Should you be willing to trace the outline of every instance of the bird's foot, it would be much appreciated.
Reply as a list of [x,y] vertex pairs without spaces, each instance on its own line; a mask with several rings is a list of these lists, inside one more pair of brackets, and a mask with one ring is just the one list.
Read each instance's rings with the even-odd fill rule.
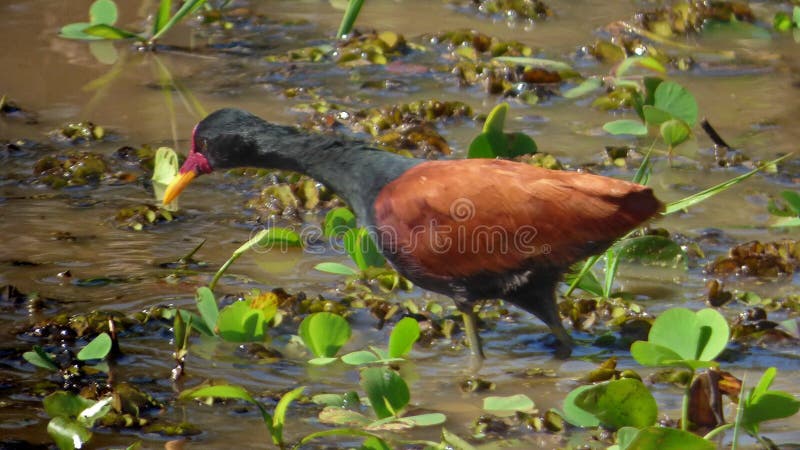
[[559,327],[552,327],[552,333],[556,340],[554,345],[555,347],[554,356],[559,359],[565,359],[570,358],[574,344],[574,341],[567,331],[561,326]]
[[558,359],[567,359],[571,356],[572,350],[572,345],[566,344],[559,341],[556,345],[555,351],[554,352],[554,356]]

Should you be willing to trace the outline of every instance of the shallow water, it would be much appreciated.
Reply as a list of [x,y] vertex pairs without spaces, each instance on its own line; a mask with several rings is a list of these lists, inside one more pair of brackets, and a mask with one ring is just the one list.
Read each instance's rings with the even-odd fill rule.
[[[460,89],[448,77],[419,79],[400,93],[361,90],[351,71],[329,66],[307,68],[290,80],[270,76],[276,65],[263,62],[262,56],[321,42],[337,27],[341,13],[325,2],[260,2],[253,8],[277,21],[305,19],[309,24],[234,30],[209,36],[195,23],[175,29],[164,42],[179,49],[140,54],[122,43],[115,46],[126,63],[108,86],[97,89],[93,81],[115,71],[91,57],[87,44],[58,38],[60,25],[85,20],[86,7],[67,0],[21,0],[0,4],[2,56],[0,92],[39,116],[35,125],[11,117],[0,118],[0,141],[30,140],[43,144],[0,156],[0,283],[61,301],[43,312],[0,310],[0,330],[4,330],[3,351],[28,347],[11,334],[50,313],[106,309],[132,313],[158,304],[193,308],[195,287],[207,283],[216,269],[258,227],[252,212],[244,211],[244,202],[258,194],[258,184],[221,174],[200,178],[181,198],[181,220],[137,232],[119,228],[113,220],[119,208],[153,200],[151,190],[140,182],[52,190],[31,181],[33,163],[42,156],[68,148],[50,140],[47,133],[69,121],[90,120],[112,132],[108,140],[76,147],[110,156],[122,146],[171,146],[184,153],[193,124],[198,120],[174,94],[175,110],[172,114],[158,85],[158,65],[162,63],[207,111],[234,105],[279,123],[298,123],[306,116],[295,107],[304,101],[278,95],[288,85],[322,85],[337,102],[346,99],[359,107],[430,98],[464,101],[483,114],[501,100],[476,88]],[[754,159],[769,159],[798,149],[800,101],[798,45],[785,35],[775,35],[770,42],[701,40],[707,47],[767,53],[775,56],[754,66],[669,74],[697,96],[701,112],[732,145]],[[621,268],[620,287],[639,296],[637,300],[653,314],[676,304],[696,309],[704,307],[705,264],[735,244],[754,239],[768,241],[800,234],[768,228],[767,199],[784,189],[797,189],[798,158],[787,162],[795,176],[758,176],[706,203],[659,221],[657,225],[693,238],[712,228],[723,230],[722,243],[704,245],[705,257],[693,263],[688,272],[628,266]],[[439,2],[370,0],[357,25],[403,33],[410,41],[427,32],[469,27],[505,39],[515,39],[541,50],[540,56],[569,61],[579,47],[593,43],[598,29],[615,20],[630,18],[639,2],[551,2],[557,17],[534,25],[514,25],[465,14]],[[552,359],[544,324],[514,308],[512,314],[482,330],[488,359],[480,375],[498,385],[492,395],[528,394],[542,411],[559,405],[579,377],[613,353],[622,366],[647,374],[626,352],[612,352],[589,345],[592,335],[575,333],[581,344],[568,362]],[[312,393],[357,390],[358,372],[345,366],[311,367],[286,348],[286,335],[274,338],[287,357],[272,365],[244,360],[233,345],[194,341],[187,364],[188,386],[206,378],[226,379],[256,392],[283,392],[302,384]],[[605,135],[599,127],[613,115],[587,107],[587,100],[556,99],[532,107],[513,102],[507,127],[531,134],[541,149],[574,166],[603,162],[605,146],[635,142]],[[481,414],[481,394],[462,394],[456,385],[467,373],[468,352],[441,340],[428,347],[417,346],[403,372],[411,382],[413,407],[447,414],[447,429],[468,437],[470,423]],[[312,266],[323,261],[346,261],[332,250],[321,256],[295,251],[250,253],[238,260],[217,290],[231,295],[251,288],[277,288],[335,299],[342,297],[340,278],[315,272]],[[270,439],[256,412],[225,406],[210,408],[185,402],[175,403],[163,413],[171,420],[188,420],[204,431],[187,443],[187,448],[264,448]],[[658,156],[651,184],[659,197],[668,202],[745,172],[744,168],[719,169],[713,162],[712,143],[697,126],[695,138],[679,148],[674,164]],[[116,371],[164,401],[170,400],[171,342],[166,334],[121,340],[126,357]],[[752,382],[769,365],[780,369],[775,388],[800,394],[794,381],[800,372],[795,342],[752,348],[723,368]],[[44,432],[47,421],[39,399],[5,388],[0,391],[0,435],[39,443],[50,442]],[[799,293],[800,274],[775,280],[730,279],[725,287],[779,297]],[[345,351],[386,344],[389,329],[376,330],[376,320],[363,310],[353,316],[354,336]],[[3,358],[0,375],[11,386],[29,386],[46,375],[17,358]],[[460,158],[480,125],[466,119],[439,129]],[[210,264],[193,274],[172,278],[173,270],[160,265],[183,256],[204,238],[208,240],[196,257]],[[291,439],[320,428],[309,404],[294,408],[286,431]],[[800,442],[800,418],[768,423],[762,431],[776,442]],[[146,448],[161,448],[164,437],[100,433],[92,444],[121,446],[141,438]],[[661,416],[678,417],[680,406],[679,389],[654,384]],[[530,433],[519,436],[518,448],[566,446],[559,435]],[[420,305],[432,298],[449,307],[449,301],[418,289],[388,296],[393,300],[413,299]],[[126,3],[121,10],[122,23],[137,27],[146,8]],[[554,377],[524,379],[514,375],[534,366],[552,370]],[[406,438],[437,440],[439,427],[405,433]],[[584,76],[609,71],[603,64],[585,63],[578,68]],[[629,178],[633,172],[606,167],[599,172]],[[760,17],[771,17],[772,5],[753,4]],[[739,303],[721,309],[730,317],[745,309]],[[358,77],[381,76],[378,69],[363,69]],[[320,223],[321,215],[306,215],[305,224]],[[296,333],[296,324],[283,324],[280,332]],[[67,231],[75,240],[55,239]],[[102,279],[87,287],[79,280]]]

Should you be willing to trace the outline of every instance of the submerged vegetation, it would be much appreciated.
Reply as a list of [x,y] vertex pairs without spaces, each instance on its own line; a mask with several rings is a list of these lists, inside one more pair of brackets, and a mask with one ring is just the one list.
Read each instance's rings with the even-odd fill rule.
[[[7,431],[33,421],[61,450],[96,445],[147,447],[151,440],[189,439],[202,446],[229,425],[250,444],[284,448],[413,448],[466,450],[499,446],[632,449],[776,447],[799,438],[793,349],[798,340],[800,243],[794,234],[800,225],[797,155],[762,151],[772,143],[757,130],[783,128],[765,118],[732,136],[733,148],[721,137],[743,124],[704,120],[708,99],[693,88],[696,73],[705,77],[797,71],[766,47],[770,39],[798,48],[800,6],[788,2],[676,1],[662,7],[639,1],[641,9],[606,25],[569,55],[555,53],[525,33],[561,20],[557,1],[456,1],[425,7],[469,21],[474,29],[434,31],[419,36],[391,29],[373,30],[359,14],[370,2],[338,2],[343,16],[336,30],[293,19],[272,19],[252,11],[246,2],[145,2],[145,24],[120,19],[114,0],[96,0],[88,10],[89,21],[63,25],[61,37],[90,43],[99,62],[112,41],[131,43],[149,59],[113,57],[113,69],[85,87],[99,93],[130,68],[146,65],[156,77],[137,86],[161,90],[176,130],[173,94],[196,116],[205,110],[192,92],[221,94],[228,105],[256,92],[285,100],[303,128],[320,133],[340,132],[366,139],[385,150],[422,158],[504,158],[555,169],[596,171],[652,186],[667,200],[663,218],[624,237],[604,253],[575,266],[567,276],[559,309],[579,344],[575,369],[548,362],[547,339],[519,340],[533,319],[499,302],[489,302],[478,312],[482,328],[496,329],[502,352],[526,362],[498,361],[482,373],[466,373],[461,367],[467,356],[462,321],[449,299],[428,296],[390,267],[369,234],[343,202],[317,181],[294,173],[248,169],[232,170],[205,191],[210,200],[229,193],[225,212],[174,205],[161,206],[165,188],[178,172],[179,156],[158,137],[144,146],[108,122],[75,117],[40,141],[2,140],[3,217],[26,219],[24,202],[49,202],[82,212],[81,222],[71,224],[51,211],[34,214],[47,232],[47,251],[5,252],[0,310],[8,339],[0,355],[7,394],[0,399],[13,411]],[[596,158],[589,162],[539,133],[539,126],[564,108],[591,112],[592,124],[569,124],[568,134],[590,135]],[[18,126],[34,126],[40,117],[1,94],[0,121]],[[707,212],[711,203],[742,201],[754,217],[735,226]],[[201,75],[172,74],[154,52],[166,60],[190,55],[214,60]],[[181,22],[191,22],[192,47],[165,45]],[[111,250],[98,250],[96,230],[122,235]],[[484,31],[490,24],[513,27],[515,40],[501,39]],[[40,437],[0,438],[0,446],[33,445],[46,441]],[[17,233],[22,246],[33,245],[34,227]],[[743,110],[732,95],[713,99]],[[180,227],[183,239],[164,244]],[[203,423],[210,412],[219,431]],[[657,275],[637,281],[636,270]],[[720,45],[728,40],[760,45]],[[263,432],[249,431],[260,418]],[[698,219],[683,227],[678,217]]]

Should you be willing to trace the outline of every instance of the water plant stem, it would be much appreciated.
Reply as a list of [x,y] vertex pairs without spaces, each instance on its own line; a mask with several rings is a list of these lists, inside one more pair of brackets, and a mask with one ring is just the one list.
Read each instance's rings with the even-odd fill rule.
[[241,254],[242,253],[235,252],[220,268],[215,274],[208,286],[209,289],[213,291],[217,283],[221,277],[224,273]]
[[715,438],[720,434],[725,431],[734,427],[734,424],[724,424],[722,425],[717,427],[712,430],[702,437],[707,440],[711,440]]
[[681,423],[681,429],[684,431],[689,431],[689,413],[690,397],[691,387],[695,377],[694,371],[692,371],[692,375],[689,382],[686,387],[683,396],[682,406]]

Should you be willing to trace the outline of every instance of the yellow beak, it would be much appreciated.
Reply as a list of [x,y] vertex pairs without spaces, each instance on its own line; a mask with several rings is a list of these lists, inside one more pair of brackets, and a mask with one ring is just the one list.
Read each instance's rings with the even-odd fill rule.
[[163,200],[163,204],[166,205],[172,202],[196,176],[196,172],[192,170],[187,171],[187,172],[180,174],[173,179],[166,189]]

